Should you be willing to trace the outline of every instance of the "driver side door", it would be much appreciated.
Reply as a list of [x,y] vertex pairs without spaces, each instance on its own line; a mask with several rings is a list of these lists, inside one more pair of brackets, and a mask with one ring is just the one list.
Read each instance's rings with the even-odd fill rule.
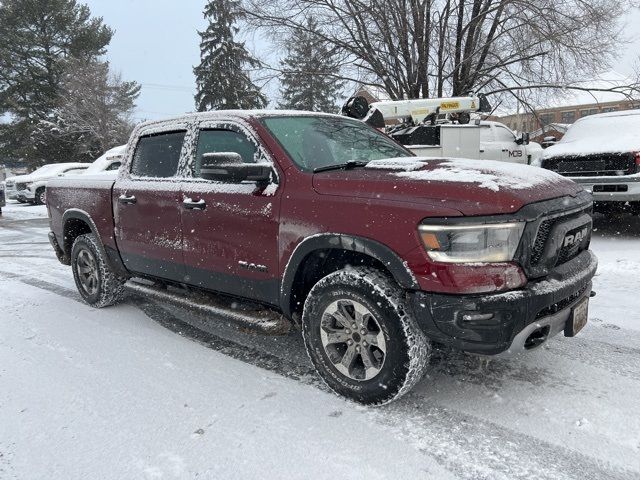
[[183,182],[183,203],[181,213],[184,261],[188,283],[206,289],[248,298],[277,305],[279,290],[278,262],[277,247],[278,243],[280,190],[275,182],[262,186],[253,181],[234,182],[227,180],[206,180],[199,175],[204,164],[211,167],[212,160],[206,154],[231,152],[239,154],[245,163],[253,163],[269,161],[258,140],[241,125],[229,122],[200,124],[192,165],[191,177]]

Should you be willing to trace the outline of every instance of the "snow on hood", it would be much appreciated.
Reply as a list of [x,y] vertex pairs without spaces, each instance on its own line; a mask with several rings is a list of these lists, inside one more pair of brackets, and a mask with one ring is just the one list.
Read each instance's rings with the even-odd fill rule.
[[389,201],[428,205],[454,209],[465,215],[486,215],[515,212],[527,204],[565,196],[574,196],[583,190],[581,186],[553,172],[526,165],[492,161],[459,159],[441,159],[414,157],[370,161],[365,168],[327,171],[313,174],[313,187],[319,194],[361,198],[374,202]]
[[616,153],[640,151],[640,112],[635,110],[595,115],[580,119],[570,127],[564,137],[556,144],[546,149],[543,155],[543,159],[561,156],[583,156],[601,153]]
[[[423,157],[390,159],[372,161],[367,164],[367,168],[397,170],[396,176],[414,180],[434,181],[478,184],[476,185],[481,188],[485,188],[498,193],[502,187],[518,190],[534,188],[538,186],[567,182],[562,177],[550,171],[525,165],[485,160],[457,159],[441,159],[436,161]],[[434,164],[436,168],[427,168]]]

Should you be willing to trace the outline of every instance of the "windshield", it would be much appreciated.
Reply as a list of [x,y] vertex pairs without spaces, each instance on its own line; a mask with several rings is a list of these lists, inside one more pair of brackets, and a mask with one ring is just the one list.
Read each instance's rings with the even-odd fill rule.
[[414,156],[410,152],[387,137],[362,122],[345,118],[329,116],[278,116],[265,118],[261,121],[280,143],[294,162],[303,170],[308,171],[327,166],[342,164],[351,161],[365,162],[387,158]]

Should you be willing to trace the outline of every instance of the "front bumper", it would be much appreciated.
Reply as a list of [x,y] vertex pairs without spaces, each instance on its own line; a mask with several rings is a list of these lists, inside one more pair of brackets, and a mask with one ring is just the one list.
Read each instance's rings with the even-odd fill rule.
[[640,201],[640,175],[634,175],[610,176],[602,177],[567,177],[579,184],[586,190],[592,193],[595,202],[636,202]]
[[555,268],[542,281],[532,281],[523,289],[496,294],[474,295],[452,295],[434,294],[422,291],[408,292],[409,305],[417,321],[427,336],[435,341],[467,352],[489,355],[495,355],[506,351],[515,352],[524,350],[525,341],[529,335],[538,329],[549,326],[547,338],[563,330],[572,308],[583,298],[591,294],[592,280],[597,268],[597,258],[590,250],[586,250],[571,260]]
[[33,201],[35,198],[35,193],[27,189],[23,190],[21,190],[17,192],[17,194],[16,198],[25,201]]
[[18,198],[18,194],[17,190],[13,189],[7,189],[5,193],[6,194],[6,198],[11,200],[15,200]]

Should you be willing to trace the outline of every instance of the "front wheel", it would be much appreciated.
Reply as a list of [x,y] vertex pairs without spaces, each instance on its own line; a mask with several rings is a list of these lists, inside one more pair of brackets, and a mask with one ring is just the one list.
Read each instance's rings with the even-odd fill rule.
[[422,377],[427,367],[431,349],[429,342],[404,306],[402,291],[394,281],[378,270],[367,268],[350,268],[332,273],[318,282],[312,289],[305,303],[302,324],[303,334],[307,351],[318,373],[329,387],[337,393],[361,403],[371,405],[383,405],[400,397],[411,389]]
[[71,259],[71,264],[75,282],[78,290],[84,301],[93,307],[100,308],[112,305],[121,299],[124,288],[124,279],[117,277],[108,265],[96,238],[94,234],[85,234],[77,237],[72,246]]

